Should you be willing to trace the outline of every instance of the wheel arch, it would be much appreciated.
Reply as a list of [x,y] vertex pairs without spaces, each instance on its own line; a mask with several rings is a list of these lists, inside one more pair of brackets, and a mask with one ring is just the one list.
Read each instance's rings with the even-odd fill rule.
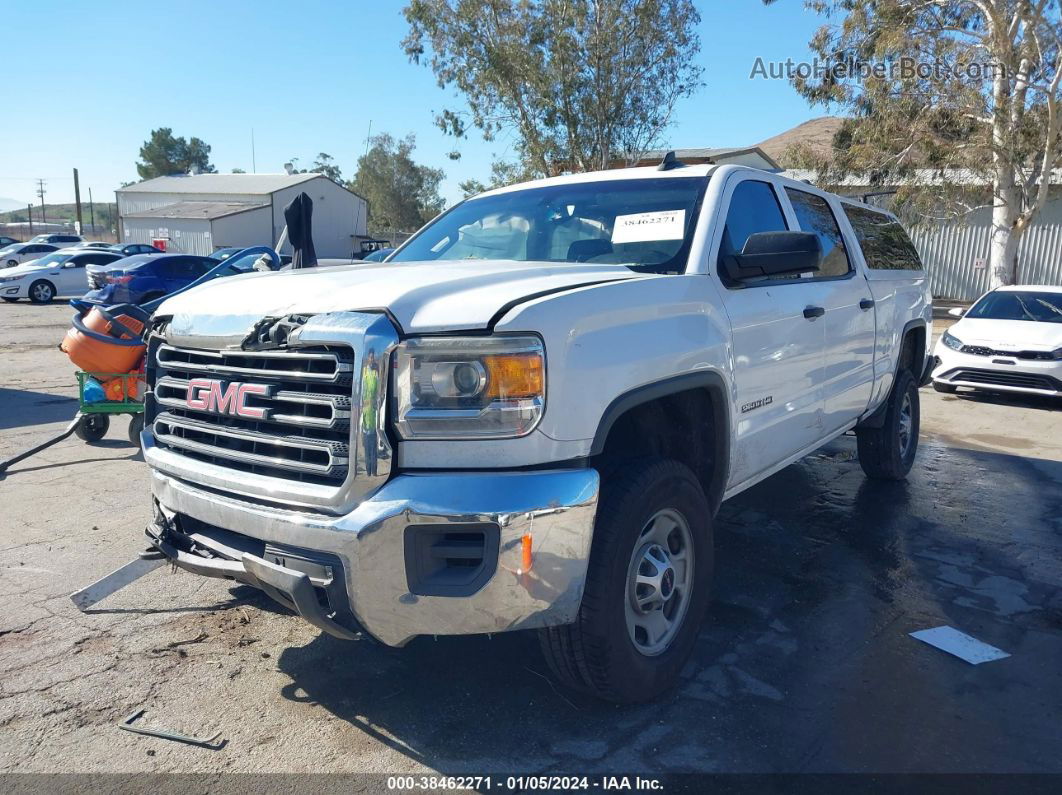
[[[899,338],[899,348],[896,359],[896,365],[893,384],[895,384],[900,370],[907,366],[911,371],[918,385],[922,385],[928,371],[927,364],[929,360],[926,344],[929,327],[924,318],[915,318],[905,324]],[[875,429],[883,427],[889,401],[888,393],[878,407],[868,416],[860,422],[857,427]],[[910,361],[904,360],[910,357]]]
[[634,388],[616,397],[606,408],[601,417],[591,446],[590,458],[599,460],[609,451],[609,437],[624,417],[630,418],[634,413],[668,401],[688,397],[709,401],[711,422],[710,443],[711,472],[704,472],[690,466],[701,481],[713,513],[718,509],[729,477],[730,447],[730,408],[729,391],[725,380],[719,372],[706,370],[671,377]]

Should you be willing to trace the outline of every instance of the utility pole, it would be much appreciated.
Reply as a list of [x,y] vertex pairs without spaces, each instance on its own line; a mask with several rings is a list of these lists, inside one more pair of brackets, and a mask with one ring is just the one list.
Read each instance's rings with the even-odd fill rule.
[[75,195],[75,199],[77,226],[77,234],[83,234],[83,223],[79,184],[79,176],[77,168],[73,168],[73,176]]
[[29,229],[29,236],[32,237],[33,235],[32,205],[28,204],[27,206]]
[[254,130],[255,129],[251,128],[251,137],[252,159],[252,173],[256,173],[255,145]]
[[44,198],[46,191],[44,185],[44,180],[39,178],[37,181],[39,182],[37,193],[40,199],[41,205],[41,219],[42,229],[45,228],[46,222],[46,214],[44,202]]
[[92,229],[92,235],[95,236],[96,234],[96,227],[94,217],[94,207],[91,187],[88,188],[89,196],[90,222]]

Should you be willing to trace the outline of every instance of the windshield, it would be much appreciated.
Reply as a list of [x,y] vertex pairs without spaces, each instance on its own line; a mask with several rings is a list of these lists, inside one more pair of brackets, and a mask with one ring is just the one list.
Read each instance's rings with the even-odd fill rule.
[[54,265],[60,264],[71,258],[75,254],[71,253],[50,253],[32,262],[33,265],[41,266]]
[[1062,293],[1023,291],[998,291],[986,295],[967,312],[964,317],[979,319],[994,319],[1062,323]]
[[707,179],[703,177],[674,177],[573,183],[513,191],[467,200],[438,218],[391,256],[389,262],[482,259],[623,265],[642,271],[682,273]]

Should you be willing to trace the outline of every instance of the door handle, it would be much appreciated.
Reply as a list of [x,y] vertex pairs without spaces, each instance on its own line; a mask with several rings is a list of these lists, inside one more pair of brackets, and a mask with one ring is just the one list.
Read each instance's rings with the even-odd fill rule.
[[859,301],[859,305],[861,310],[868,311],[875,306],[875,302],[873,299],[865,298]]
[[808,320],[820,317],[825,314],[825,310],[823,307],[809,306],[803,310],[803,316]]

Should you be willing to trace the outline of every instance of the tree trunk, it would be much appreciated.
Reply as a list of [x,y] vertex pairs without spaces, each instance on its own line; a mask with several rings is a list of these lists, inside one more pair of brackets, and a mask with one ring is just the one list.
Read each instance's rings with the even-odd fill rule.
[[1014,284],[1016,279],[1018,248],[1022,231],[1016,228],[1017,213],[1015,209],[1016,195],[1005,196],[1002,191],[997,194],[993,208],[989,263],[990,271],[989,289],[994,289],[1000,286]]

